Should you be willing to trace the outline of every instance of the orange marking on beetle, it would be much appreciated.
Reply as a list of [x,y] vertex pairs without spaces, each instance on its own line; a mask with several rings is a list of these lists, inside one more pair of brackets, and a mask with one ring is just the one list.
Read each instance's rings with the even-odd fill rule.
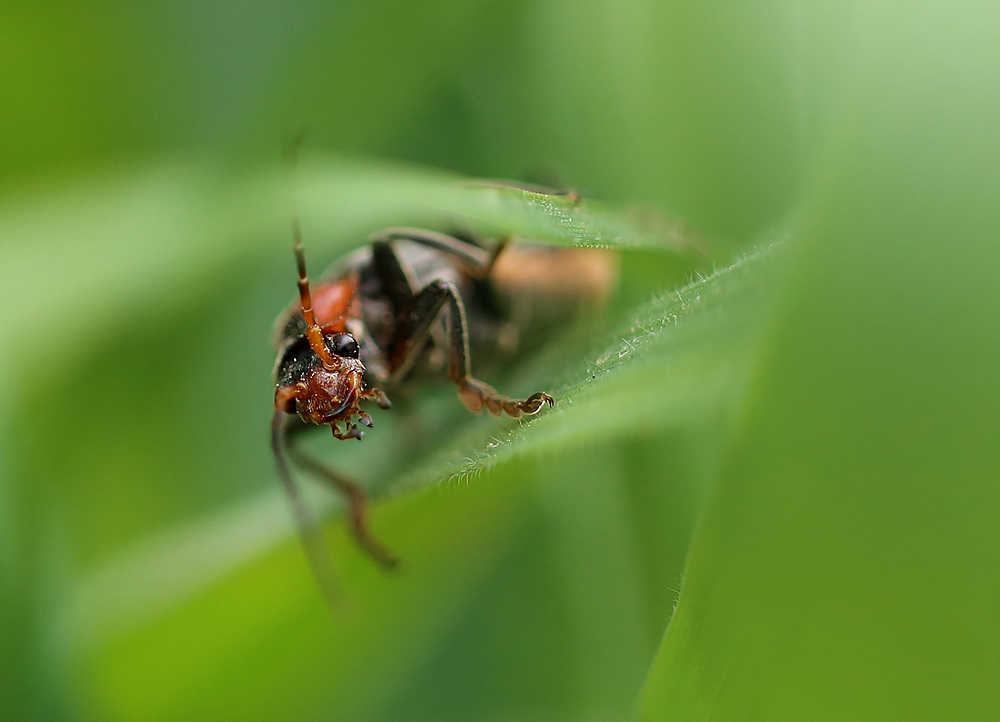
[[358,282],[354,275],[336,282],[314,286],[312,290],[313,310],[317,324],[321,327],[324,333],[345,332],[345,322],[352,314]]

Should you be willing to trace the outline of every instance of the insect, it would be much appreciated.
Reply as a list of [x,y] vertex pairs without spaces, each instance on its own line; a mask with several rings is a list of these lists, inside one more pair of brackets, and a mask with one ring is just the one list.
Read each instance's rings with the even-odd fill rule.
[[321,534],[311,520],[292,475],[289,461],[341,493],[347,501],[349,527],[358,545],[385,568],[396,565],[396,555],[373,535],[368,523],[366,495],[356,483],[305,453],[297,443],[304,430],[328,426],[336,440],[361,440],[373,421],[364,404],[390,409],[389,394],[434,375],[447,377],[456,387],[459,399],[471,411],[516,417],[535,414],[555,400],[543,390],[521,399],[508,397],[472,375],[472,353],[489,356],[517,353],[519,335],[535,325],[545,326],[574,312],[584,300],[607,295],[618,278],[614,256],[598,250],[562,248],[500,241],[488,245],[475,239],[415,228],[388,228],[374,234],[366,245],[334,264],[318,283],[309,284],[299,222],[293,219],[294,252],[298,274],[298,297],[277,320],[275,328],[276,361],[272,445],[279,473],[289,494],[313,570],[328,597],[335,597],[335,587]]

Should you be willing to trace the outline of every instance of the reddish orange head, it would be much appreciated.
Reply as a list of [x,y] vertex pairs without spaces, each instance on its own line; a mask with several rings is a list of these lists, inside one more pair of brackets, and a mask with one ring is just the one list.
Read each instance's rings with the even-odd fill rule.
[[359,358],[359,346],[351,334],[335,334],[326,338],[326,345],[329,352],[323,362],[311,367],[301,379],[294,409],[305,422],[313,424],[331,424],[337,421],[344,421],[347,426],[354,415],[367,417],[358,407],[362,393],[365,368]]
[[305,422],[313,424],[325,424],[340,420],[349,421],[352,415],[360,413],[357,407],[358,394],[362,387],[364,368],[360,362],[355,360],[345,360],[339,369],[327,370],[322,364],[309,370],[303,380],[305,387],[301,397],[296,401],[296,411]]

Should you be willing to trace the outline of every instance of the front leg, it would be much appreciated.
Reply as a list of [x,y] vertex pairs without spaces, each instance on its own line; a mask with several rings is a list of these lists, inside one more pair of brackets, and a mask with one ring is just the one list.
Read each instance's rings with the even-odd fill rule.
[[554,402],[549,394],[542,392],[537,393],[524,400],[517,400],[500,394],[487,384],[471,376],[466,315],[460,296],[454,284],[447,280],[439,279],[432,282],[414,297],[407,313],[403,314],[390,347],[391,371],[394,380],[399,380],[408,371],[423,348],[433,324],[445,308],[447,316],[448,360],[449,377],[457,386],[460,399],[471,410],[477,413],[485,407],[495,417],[504,413],[515,418],[525,414],[535,414],[547,402],[551,407]]
[[369,525],[368,514],[369,501],[367,495],[356,483],[329,467],[321,463],[303,451],[297,442],[302,433],[310,427],[294,419],[287,425],[287,450],[290,457],[299,467],[311,474],[345,497],[348,505],[348,516],[349,528],[358,545],[383,567],[388,569],[396,566],[399,561],[392,551],[375,537]]

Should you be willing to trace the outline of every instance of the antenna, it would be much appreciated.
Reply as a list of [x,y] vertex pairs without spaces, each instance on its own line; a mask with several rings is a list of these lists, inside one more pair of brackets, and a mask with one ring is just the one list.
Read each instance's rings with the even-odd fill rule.
[[306,325],[306,335],[312,350],[319,356],[327,370],[337,369],[337,363],[327,348],[321,329],[315,320],[313,311],[309,280],[307,274],[305,257],[297,199],[298,195],[296,176],[299,156],[305,133],[304,129],[299,129],[286,147],[285,158],[292,188],[291,213],[295,255],[298,275],[298,286],[302,316]]

